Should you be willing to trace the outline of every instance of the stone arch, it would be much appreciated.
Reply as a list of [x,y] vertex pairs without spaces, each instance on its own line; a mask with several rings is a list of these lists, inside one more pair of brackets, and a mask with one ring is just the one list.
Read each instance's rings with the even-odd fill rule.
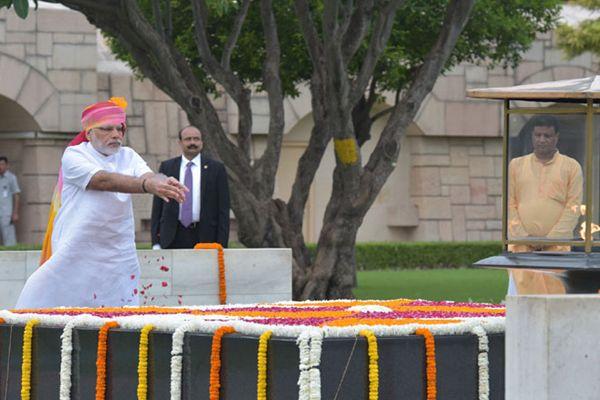
[[24,108],[14,101],[4,96],[0,95],[0,138],[2,137],[2,133],[31,132],[42,130],[36,120]]
[[16,103],[13,109],[28,113],[35,122],[38,131],[54,132],[59,130],[59,95],[58,91],[45,75],[30,65],[23,61],[6,54],[0,53],[0,88],[0,95],[8,100]]

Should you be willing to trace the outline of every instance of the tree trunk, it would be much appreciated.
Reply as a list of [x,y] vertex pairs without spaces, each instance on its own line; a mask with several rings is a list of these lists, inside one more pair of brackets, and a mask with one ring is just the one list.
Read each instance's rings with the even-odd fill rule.
[[[307,279],[306,273],[311,261],[301,230],[297,230],[291,220],[286,203],[279,199],[269,200],[257,207],[246,205],[234,208],[238,224],[238,236],[241,243],[248,247],[257,248],[265,247],[280,248],[292,248],[292,255],[293,299],[301,299],[301,291]],[[233,193],[238,189],[232,188],[232,198],[237,197]]]
[[[309,271],[306,284],[302,290],[301,299],[325,299],[354,298],[353,293],[355,264],[355,252],[356,234],[360,224],[357,220],[340,217],[325,217],[324,226],[318,244],[315,260]],[[332,199],[333,202],[340,201]]]

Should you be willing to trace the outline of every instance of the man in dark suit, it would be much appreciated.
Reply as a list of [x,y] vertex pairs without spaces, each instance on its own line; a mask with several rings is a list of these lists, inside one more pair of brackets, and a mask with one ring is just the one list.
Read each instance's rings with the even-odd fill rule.
[[167,202],[155,196],[153,200],[151,230],[153,249],[168,248],[192,248],[197,243],[220,243],[223,247],[227,247],[229,232],[229,211],[230,207],[227,175],[223,164],[209,158],[201,153],[203,145],[201,132],[195,126],[189,126],[182,129],[179,133],[179,141],[182,151],[182,156],[170,159],[161,163],[159,172],[176,178],[189,189],[185,201],[181,204],[173,201]]

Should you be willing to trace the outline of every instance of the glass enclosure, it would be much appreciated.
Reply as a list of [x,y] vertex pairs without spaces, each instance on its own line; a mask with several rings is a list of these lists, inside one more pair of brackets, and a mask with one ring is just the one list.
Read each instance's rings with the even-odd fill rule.
[[560,103],[537,101],[505,101],[504,127],[503,202],[503,240],[509,251],[591,251],[594,245],[600,245],[600,108],[590,101],[582,103]]

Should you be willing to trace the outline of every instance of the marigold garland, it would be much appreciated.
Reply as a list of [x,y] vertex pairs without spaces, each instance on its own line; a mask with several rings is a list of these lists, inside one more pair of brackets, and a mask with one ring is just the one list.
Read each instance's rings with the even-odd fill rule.
[[2,318],[0,318],[0,324],[4,324],[7,322]]
[[98,336],[96,368],[96,381],[95,400],[104,400],[106,392],[106,363],[107,347],[108,331],[119,326],[117,322],[113,321],[109,321],[100,328]]
[[267,356],[268,342],[272,335],[272,331],[269,330],[260,335],[259,341],[257,361],[258,374],[257,375],[257,400],[267,400]]
[[427,328],[421,328],[416,330],[415,334],[423,336],[425,341],[426,359],[426,368],[427,390],[427,400],[436,400],[437,396],[437,372],[435,354],[435,342],[434,337]]
[[21,388],[21,400],[29,400],[31,393],[31,379],[32,357],[32,347],[33,327],[39,323],[39,319],[32,319],[26,323],[23,335],[22,369]]
[[226,294],[226,282],[225,273],[224,254],[223,247],[218,243],[197,243],[194,247],[194,249],[212,249],[218,251],[218,268],[219,290],[219,294],[220,304],[226,304],[227,297]]
[[230,334],[235,332],[234,328],[230,326],[222,326],[215,331],[213,336],[211,350],[211,358],[209,388],[209,400],[218,400],[220,395],[220,385],[221,387],[220,378],[221,356],[221,351],[222,337],[226,334]]
[[369,400],[377,400],[379,392],[379,377],[378,358],[379,360],[377,341],[376,337],[372,331],[368,330],[362,330],[358,333],[367,339],[368,346],[369,364],[369,370],[368,374],[369,380]]
[[144,326],[142,330],[141,330],[139,346],[138,367],[138,379],[137,396],[138,400],[146,400],[148,388],[147,384],[148,376],[147,372],[148,370],[148,350],[149,334],[154,328],[153,324],[149,324]]

